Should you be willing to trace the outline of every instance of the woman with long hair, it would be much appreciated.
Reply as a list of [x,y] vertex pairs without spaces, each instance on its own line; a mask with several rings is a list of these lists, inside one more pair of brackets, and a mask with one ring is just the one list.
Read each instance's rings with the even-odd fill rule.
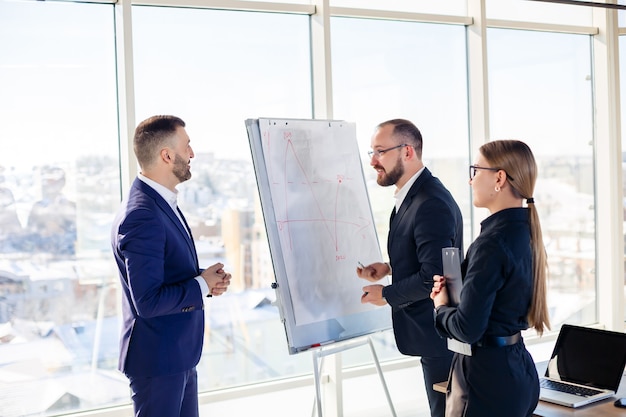
[[464,344],[464,348],[456,348],[448,382],[446,404],[446,417],[478,417],[491,416],[523,417],[532,415],[539,399],[539,382],[534,362],[524,344],[521,331],[533,326],[539,334],[550,327],[546,297],[547,261],[540,224],[533,196],[537,174],[537,166],[531,150],[525,143],[515,140],[497,140],[481,145],[475,164],[470,166],[470,184],[473,189],[473,206],[487,208],[491,214],[481,224],[480,234],[470,246],[461,267],[463,282],[459,305],[450,306],[444,277],[436,275],[431,297],[434,301],[436,328],[441,335]]

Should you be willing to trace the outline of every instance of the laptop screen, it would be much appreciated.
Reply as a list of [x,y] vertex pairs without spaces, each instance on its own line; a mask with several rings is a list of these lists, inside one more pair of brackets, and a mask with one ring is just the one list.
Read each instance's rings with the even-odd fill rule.
[[566,324],[562,326],[550,360],[547,367],[545,376],[550,378],[589,386],[601,389],[609,389],[617,391],[626,362],[626,333],[617,332],[576,326]]

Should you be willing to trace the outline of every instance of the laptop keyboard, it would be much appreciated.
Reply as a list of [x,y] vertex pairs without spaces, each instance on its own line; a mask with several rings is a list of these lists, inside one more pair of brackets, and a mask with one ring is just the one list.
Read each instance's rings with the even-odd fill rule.
[[543,388],[554,390],[567,393],[586,397],[595,395],[604,392],[596,389],[577,386],[550,380],[545,379],[541,379],[540,381],[542,389]]

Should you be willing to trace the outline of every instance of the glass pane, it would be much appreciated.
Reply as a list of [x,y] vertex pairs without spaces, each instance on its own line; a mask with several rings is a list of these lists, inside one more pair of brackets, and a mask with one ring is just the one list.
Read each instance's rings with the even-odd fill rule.
[[562,323],[587,324],[596,322],[595,230],[594,195],[592,95],[590,40],[588,36],[498,29],[489,29],[488,36],[490,118],[491,139],[517,138],[524,141],[531,147],[539,165],[539,174],[534,196],[541,220],[550,269],[548,302],[553,329]]
[[[620,60],[619,64],[620,78],[620,90],[621,104],[622,142],[622,180],[623,182],[622,199],[624,207],[624,224],[626,227],[626,36],[619,36],[619,52]],[[626,248],[624,248],[624,294],[626,297]],[[626,228],[624,228],[624,243],[626,243]],[[625,313],[624,319],[626,322],[626,311]]]
[[[413,121],[421,131],[424,139],[424,163],[451,191],[462,210],[466,224],[465,236],[467,245],[471,236],[469,187],[467,181],[468,141],[465,28],[457,26],[349,18],[332,18],[333,97],[335,118],[355,122],[369,194],[383,256],[387,259],[387,236],[389,229],[389,217],[394,204],[393,193],[395,187],[380,187],[376,181],[376,171],[371,168],[367,152],[370,148],[371,136],[376,125],[386,120],[401,117]],[[378,349],[382,357],[398,356],[391,330]]]
[[537,2],[525,0],[486,0],[486,12],[487,18],[531,22],[560,24],[569,25],[588,26],[592,24],[592,8],[578,5],[570,5],[559,3]]
[[112,5],[44,2],[17,2],[0,0],[0,113],[2,120],[2,140],[7,151],[0,155],[0,341],[0,416],[45,415],[128,401],[128,384],[116,374],[118,350],[117,279],[109,242],[110,223],[120,200],[114,33],[114,11]]
[[[367,153],[374,127],[384,120],[401,117],[411,120],[418,126],[424,138],[424,162],[435,175],[440,177],[456,198],[469,225],[470,203],[466,172],[469,159],[467,148],[468,138],[465,45],[465,28],[457,26],[361,19],[333,18],[331,22],[333,36],[332,43],[334,106],[335,118],[355,122],[365,173],[370,183],[368,190],[378,227],[381,246],[385,252],[389,217],[393,204],[393,187],[379,187],[376,182],[376,172],[370,167]],[[466,238],[471,237],[468,228]]]
[[449,0],[443,1],[421,0],[414,0],[410,1],[402,0],[330,0],[330,5],[337,7],[345,7],[369,9],[387,10],[396,11],[418,13],[465,16],[467,12],[465,0]]
[[276,307],[269,303],[276,298],[271,286],[274,278],[263,220],[260,209],[245,120],[258,117],[311,118],[309,16],[268,13],[239,12],[133,6],[133,35],[135,46],[135,85],[137,122],[155,114],[174,114],[185,120],[195,154],[192,164],[193,179],[179,186],[179,203],[193,232],[202,268],[220,260],[233,275],[230,289],[224,296],[215,298],[206,306],[207,322],[204,350],[198,369],[200,390],[207,390],[312,372],[310,355],[288,355],[285,331]]
[[[288,0],[290,1],[286,2],[281,1],[280,3],[294,4],[305,5],[309,5],[315,2],[313,1],[315,0]],[[247,1],[262,2],[266,2],[266,0],[245,0]]]

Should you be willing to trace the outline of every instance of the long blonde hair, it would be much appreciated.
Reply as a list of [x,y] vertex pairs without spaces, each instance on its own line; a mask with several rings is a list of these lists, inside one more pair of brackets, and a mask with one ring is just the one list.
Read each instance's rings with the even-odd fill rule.
[[493,166],[505,170],[509,176],[508,180],[516,196],[527,200],[529,219],[532,255],[533,259],[533,294],[527,317],[530,326],[534,328],[540,336],[546,328],[550,330],[550,324],[547,303],[547,281],[548,271],[547,256],[544,245],[539,217],[534,202],[533,196],[537,175],[537,166],[532,151],[525,143],[517,140],[495,140],[482,145],[479,150],[483,157]]

